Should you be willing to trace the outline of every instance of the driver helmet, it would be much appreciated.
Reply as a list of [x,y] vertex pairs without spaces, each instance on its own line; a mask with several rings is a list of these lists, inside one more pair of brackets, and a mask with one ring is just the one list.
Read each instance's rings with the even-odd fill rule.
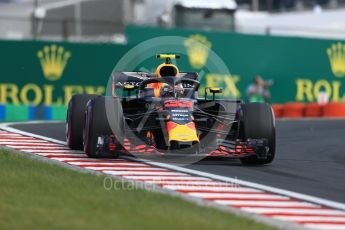
[[[173,64],[169,63],[161,63],[157,68],[155,73],[157,77],[177,77],[179,74],[179,70],[177,66]],[[151,85],[154,89],[154,95],[157,97],[167,95],[166,93],[163,93],[165,95],[162,95],[162,93],[162,92],[173,91],[173,88],[168,86],[167,84],[163,83],[154,83]]]
[[177,77],[179,74],[179,70],[177,66],[173,64],[167,63],[163,63],[157,67],[156,72],[155,72],[158,77],[166,77],[173,76]]

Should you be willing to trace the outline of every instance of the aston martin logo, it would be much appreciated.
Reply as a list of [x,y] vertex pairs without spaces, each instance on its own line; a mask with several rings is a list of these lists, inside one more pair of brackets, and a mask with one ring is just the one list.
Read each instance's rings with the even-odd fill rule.
[[195,34],[186,39],[184,44],[187,50],[187,52],[191,66],[196,69],[200,69],[204,67],[206,63],[208,58],[209,50],[212,46],[211,42],[204,36],[199,34]]
[[46,79],[53,81],[59,80],[62,76],[66,66],[69,58],[71,57],[71,52],[65,50],[63,46],[58,46],[54,44],[53,44],[49,46],[46,46],[41,50],[37,52],[37,55],[40,61],[43,73]]
[[339,42],[334,44],[329,48],[327,49],[327,53],[329,58],[331,69],[333,73],[336,77],[344,77],[345,75],[345,43],[343,43]]

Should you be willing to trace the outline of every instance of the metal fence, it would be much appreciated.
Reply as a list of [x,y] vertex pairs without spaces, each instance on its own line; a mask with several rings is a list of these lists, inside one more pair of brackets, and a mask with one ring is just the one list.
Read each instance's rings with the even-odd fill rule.
[[277,36],[286,36],[307,37],[314,38],[335,39],[345,39],[345,29],[332,29],[328,28],[316,27],[311,28],[311,27],[296,26],[276,25],[271,26],[238,26],[235,31],[239,33],[250,34],[257,34]]
[[32,18],[16,17],[0,17],[0,39],[19,39],[42,40],[54,40],[69,41],[73,40],[80,41],[93,41],[116,42],[123,42],[123,24],[115,22],[99,20],[79,20],[64,18],[66,19],[42,19],[31,17]]
[[261,11],[278,12],[295,11],[299,11],[308,10],[314,8],[315,6],[319,6],[326,9],[333,9],[341,6],[345,7],[345,0],[236,0],[240,8],[244,8],[249,9],[255,11]]
[[[43,40],[66,41],[91,42],[125,43],[126,39],[124,33],[124,25],[121,23],[117,23],[108,21],[92,20],[82,20],[78,21],[74,19],[46,19],[10,17],[0,17],[0,39],[21,40]],[[253,26],[247,25],[239,25],[235,28],[235,32],[249,34],[275,35],[288,36],[294,36],[311,37],[337,39],[345,39],[345,29],[334,29],[318,27],[303,27],[276,25],[270,26],[261,26],[257,25]]]
[[99,40],[112,41],[118,37],[118,34],[123,34],[124,22],[124,3],[126,0],[38,0],[14,0],[9,3],[4,3],[0,4],[0,37],[11,39],[42,39],[65,40],[71,40],[75,39],[80,40]]

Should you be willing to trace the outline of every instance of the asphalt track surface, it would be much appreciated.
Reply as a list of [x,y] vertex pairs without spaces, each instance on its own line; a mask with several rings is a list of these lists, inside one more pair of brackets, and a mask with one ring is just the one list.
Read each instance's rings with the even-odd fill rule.
[[[185,167],[193,169],[223,176],[231,177],[258,183],[331,200],[339,202],[345,203],[345,120],[282,120],[277,122],[277,153],[275,161],[272,164],[264,166],[242,166],[238,160],[220,160],[208,159]],[[39,123],[37,124],[22,124],[12,125],[12,127],[28,132],[45,136],[59,140],[65,141],[65,123]]]

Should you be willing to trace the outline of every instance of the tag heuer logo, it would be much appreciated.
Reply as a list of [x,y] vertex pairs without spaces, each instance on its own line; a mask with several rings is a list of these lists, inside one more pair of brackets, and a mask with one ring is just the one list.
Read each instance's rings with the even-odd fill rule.
[[189,61],[192,67],[196,69],[200,69],[204,67],[206,63],[208,58],[209,50],[212,46],[212,45],[205,36],[199,34],[191,35],[191,36],[185,40],[184,44],[187,50]]
[[71,57],[71,53],[70,52],[65,50],[64,47],[55,45],[56,44],[53,44],[49,46],[46,46],[41,50],[37,52],[37,55],[40,61],[43,73],[46,79],[53,81],[59,80],[62,76],[66,66],[69,58]]
[[345,43],[343,43],[339,42],[334,44],[329,48],[327,49],[327,53],[329,58],[331,69],[333,73],[336,77],[344,77],[345,75]]

